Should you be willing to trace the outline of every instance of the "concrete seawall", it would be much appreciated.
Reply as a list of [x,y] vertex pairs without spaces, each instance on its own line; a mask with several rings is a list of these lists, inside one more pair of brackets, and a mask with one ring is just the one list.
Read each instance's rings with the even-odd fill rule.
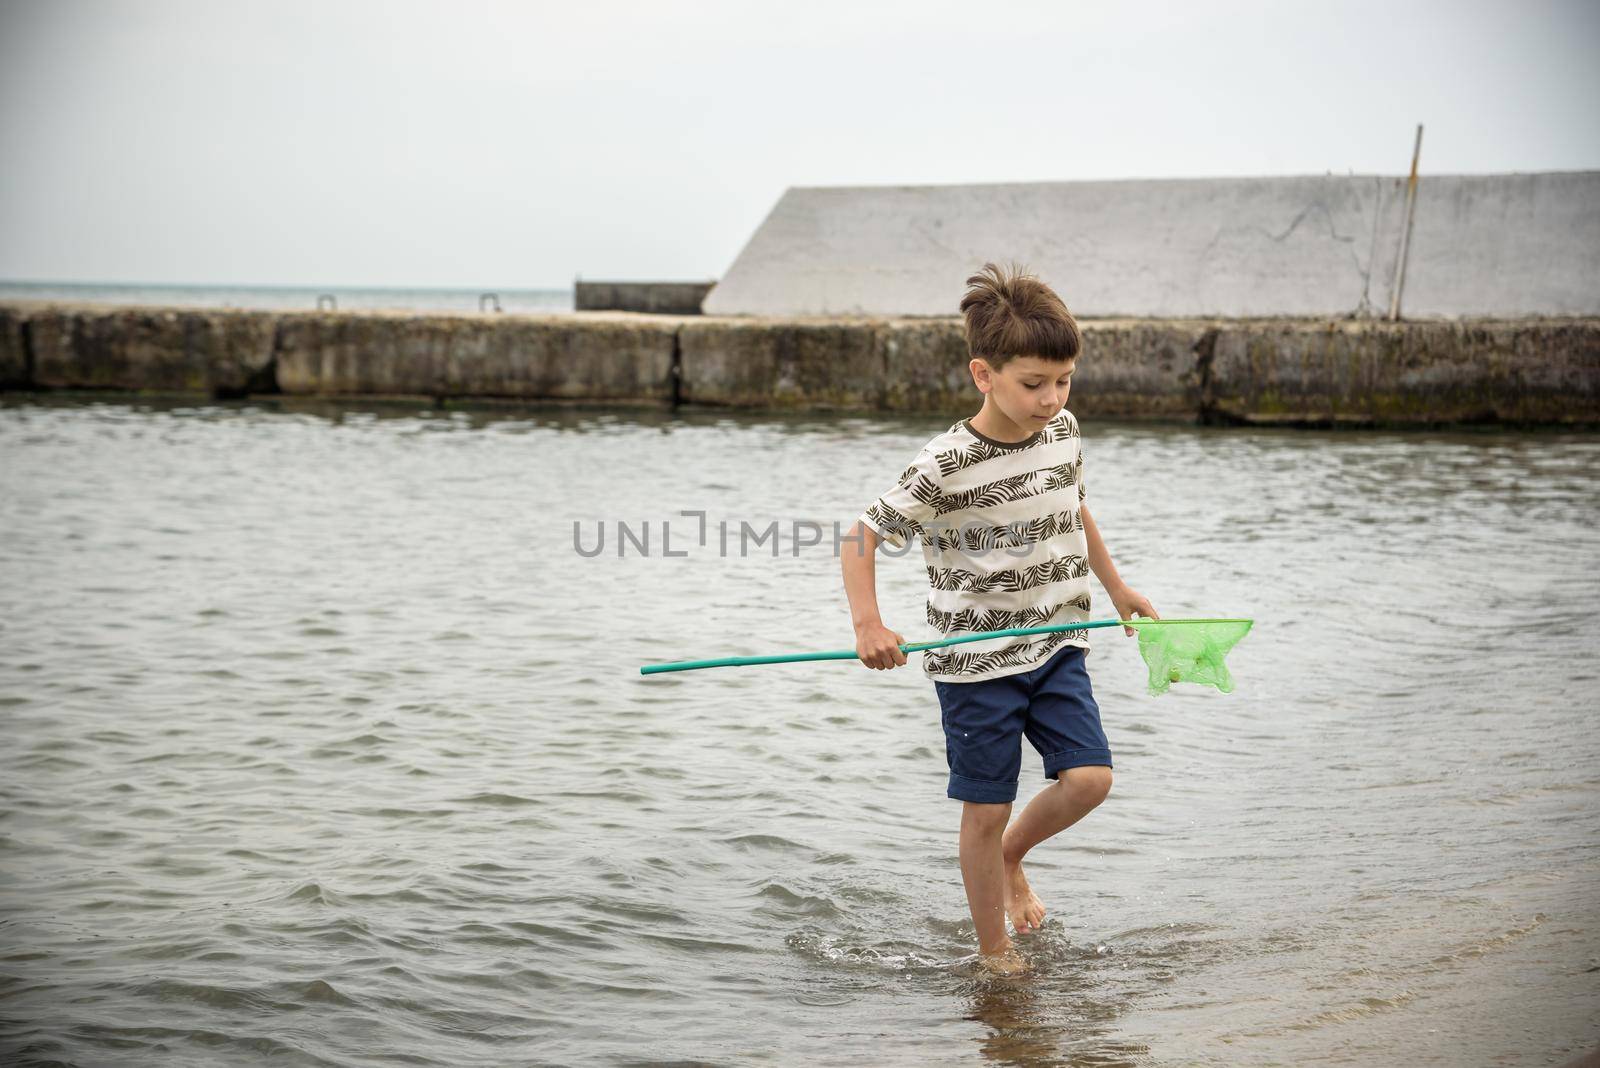
[[[323,397],[415,397],[765,409],[969,413],[976,402],[959,319],[774,319],[593,313],[540,316],[421,315],[398,312],[325,313],[0,303],[0,387],[15,391],[98,390],[193,393],[221,397],[276,394]],[[1600,426],[1600,318],[1394,322],[1351,320],[1089,320],[1071,407],[1082,415],[1251,423],[1417,426],[1462,423]]]
[[[988,260],[1020,260],[1055,288],[1079,317],[1332,317],[1387,313],[1397,279],[1406,190],[1405,177],[1330,176],[1058,182],[973,185],[792,188],[784,194],[702,305],[706,315],[943,316],[962,298],[963,280]],[[1423,177],[1419,185],[1401,307],[1408,318],[1600,316],[1600,171]]]

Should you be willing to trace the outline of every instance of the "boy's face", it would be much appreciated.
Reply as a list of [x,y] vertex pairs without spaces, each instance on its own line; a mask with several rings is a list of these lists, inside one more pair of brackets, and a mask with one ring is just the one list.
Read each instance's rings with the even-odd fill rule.
[[992,399],[1009,419],[1031,432],[1040,429],[1065,406],[1077,360],[1047,360],[1033,356],[1020,356],[1009,361],[998,371],[993,371],[985,360],[972,360],[972,368],[978,388]]

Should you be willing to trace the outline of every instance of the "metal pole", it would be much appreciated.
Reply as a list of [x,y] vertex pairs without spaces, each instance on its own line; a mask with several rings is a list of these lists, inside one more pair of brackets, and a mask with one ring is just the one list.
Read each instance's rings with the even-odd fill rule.
[[1417,124],[1413,157],[1407,188],[1404,225],[1398,257],[1395,283],[1393,288],[1388,318],[1398,322],[1408,257],[1418,184],[1418,169],[1423,131],[1423,124]]

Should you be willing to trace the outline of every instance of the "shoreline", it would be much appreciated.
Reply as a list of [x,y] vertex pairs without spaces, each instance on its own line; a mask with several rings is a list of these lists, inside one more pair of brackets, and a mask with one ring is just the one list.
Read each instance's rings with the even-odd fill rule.
[[[13,393],[93,392],[198,395],[224,400],[271,396],[468,403],[801,412],[964,414],[972,402],[960,318],[781,318],[682,316],[619,312],[423,313],[402,310],[292,311],[44,302],[0,301],[0,389]],[[1082,416],[1213,424],[1319,428],[1600,427],[1600,317],[1401,321],[1342,319],[1083,319],[1085,344],[1071,407]]]

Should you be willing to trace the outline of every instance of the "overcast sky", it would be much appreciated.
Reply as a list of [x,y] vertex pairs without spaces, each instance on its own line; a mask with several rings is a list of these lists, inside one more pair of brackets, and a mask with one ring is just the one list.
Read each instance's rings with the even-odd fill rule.
[[591,278],[717,278],[787,186],[1406,171],[1416,121],[1424,122],[1423,174],[1600,169],[1600,2],[1296,3],[933,2],[482,3],[0,0],[0,279],[164,283],[504,287],[569,286],[576,273]]

